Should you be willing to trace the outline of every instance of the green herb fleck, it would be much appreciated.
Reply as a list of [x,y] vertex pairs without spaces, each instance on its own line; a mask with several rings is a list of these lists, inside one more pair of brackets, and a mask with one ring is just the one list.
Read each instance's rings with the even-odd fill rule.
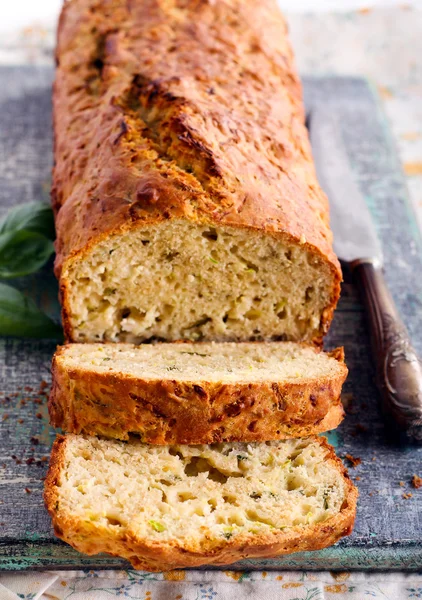
[[109,361],[112,359],[108,357],[106,357],[101,360],[105,361]]
[[237,460],[240,461],[248,460],[248,456],[241,455],[237,455]]
[[219,262],[211,256],[210,255],[209,260],[215,264],[219,264]]
[[104,295],[111,295],[115,293],[116,292],[116,288],[114,288],[106,287],[104,291]]
[[164,525],[157,521],[153,520],[149,520],[148,522],[154,530],[158,532],[162,532],[165,531],[166,527]]
[[232,526],[228,526],[226,527],[225,528],[223,534],[222,534],[224,538],[229,539],[233,536],[233,528]]
[[250,495],[250,497],[256,500],[257,500],[261,499],[262,495],[261,493],[257,492],[252,492]]
[[211,356],[208,354],[204,354],[197,352],[191,352],[186,351],[181,353],[181,354],[192,355],[192,356],[195,355],[203,357],[207,357]]

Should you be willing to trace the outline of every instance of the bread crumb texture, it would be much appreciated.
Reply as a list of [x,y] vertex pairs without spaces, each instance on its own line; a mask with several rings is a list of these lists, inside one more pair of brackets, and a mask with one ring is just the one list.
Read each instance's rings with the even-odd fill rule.
[[[58,534],[76,548],[91,554],[102,551],[116,553],[126,557],[136,566],[155,569],[173,564],[165,555],[177,553],[176,566],[235,560],[248,555],[271,555],[285,551],[294,551],[295,545],[289,548],[289,535],[298,534],[305,548],[322,547],[349,533],[353,522],[356,491],[344,473],[344,469],[325,442],[315,438],[256,444],[236,443],[205,446],[149,446],[136,441],[126,443],[72,435],[57,439],[46,487],[46,501]],[[130,545],[137,550],[135,558],[130,551]],[[340,526],[332,526],[337,519]]]
[[136,377],[146,380],[159,380],[168,379],[186,381],[204,381],[228,383],[250,383],[264,381],[279,382],[298,382],[305,380],[339,376],[346,371],[345,365],[330,354],[318,351],[315,347],[286,342],[273,343],[180,343],[150,344],[137,346],[130,344],[70,344],[62,348],[57,359],[68,371],[73,373],[79,369],[91,372]]
[[74,328],[74,341],[121,341],[138,342],[154,339],[172,340],[183,339],[195,341],[206,339],[220,340],[273,339],[282,338],[295,340],[312,339],[320,331],[322,313],[330,300],[332,280],[329,271],[322,260],[292,244],[288,245],[279,239],[254,232],[227,228],[204,227],[180,221],[146,228],[114,236],[98,244],[80,261],[76,261],[63,271],[63,278],[72,282],[69,290],[70,318]]

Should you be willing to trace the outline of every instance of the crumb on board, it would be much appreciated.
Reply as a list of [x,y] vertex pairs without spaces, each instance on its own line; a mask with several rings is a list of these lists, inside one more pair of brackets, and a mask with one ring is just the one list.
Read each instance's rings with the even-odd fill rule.
[[352,456],[349,452],[345,456],[345,457],[349,462],[351,467],[354,468],[361,464],[361,458]]
[[414,474],[411,480],[411,486],[412,484],[413,488],[418,489],[421,487],[422,487],[422,478],[415,474]]
[[360,481],[361,479],[361,477],[360,476],[356,476],[355,479],[356,481]]
[[341,396],[341,398],[344,408],[347,408],[352,403],[353,399],[353,394],[351,393],[342,393]]
[[402,494],[402,498],[407,500],[408,499],[412,498],[413,494],[411,492],[407,492]]
[[368,432],[368,427],[360,423],[356,424],[354,432],[351,434],[354,436]]
[[29,494],[31,493],[31,490],[30,489],[26,487],[25,490],[26,493]]
[[401,487],[405,487],[405,482],[403,481],[399,481],[399,486]]

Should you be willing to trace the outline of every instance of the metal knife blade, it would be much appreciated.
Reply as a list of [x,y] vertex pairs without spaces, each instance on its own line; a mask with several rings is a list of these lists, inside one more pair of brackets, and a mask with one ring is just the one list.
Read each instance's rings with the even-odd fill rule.
[[340,128],[331,112],[324,107],[315,107],[309,117],[309,125],[310,137],[318,179],[329,200],[330,208],[330,224],[334,237],[334,250],[341,260],[351,263],[357,260],[367,259],[380,266],[382,262],[382,251],[369,209],[356,181],[342,140]]
[[308,120],[312,145],[318,178],[329,199],[332,229],[334,234],[334,249],[341,260],[348,262],[360,291],[366,311],[376,370],[376,380],[381,393],[384,409],[390,423],[394,424],[393,431],[403,430],[409,439],[422,443],[422,363],[412,345],[409,336],[396,308],[383,276],[381,248],[368,207],[355,179],[343,144],[339,125],[326,107],[315,107]]

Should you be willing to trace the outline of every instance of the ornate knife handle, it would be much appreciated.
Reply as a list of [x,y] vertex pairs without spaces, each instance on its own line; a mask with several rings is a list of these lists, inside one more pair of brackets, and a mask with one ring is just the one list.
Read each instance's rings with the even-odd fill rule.
[[358,285],[367,310],[371,340],[376,370],[377,383],[382,395],[384,410],[393,422],[410,438],[422,444],[422,365],[410,341],[408,333],[400,318],[384,278],[381,267],[377,266],[375,262],[370,260],[360,260],[350,264]]

